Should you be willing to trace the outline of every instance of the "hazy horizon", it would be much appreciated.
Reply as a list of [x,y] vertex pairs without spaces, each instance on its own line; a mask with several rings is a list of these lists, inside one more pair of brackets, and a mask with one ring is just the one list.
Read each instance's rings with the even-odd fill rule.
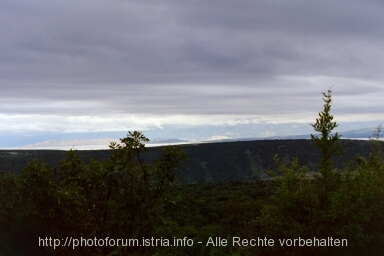
[[[263,132],[262,127],[253,124],[241,125],[200,126],[200,127],[179,128],[175,127],[166,129],[152,129],[141,132],[151,140],[146,145],[150,147],[156,146],[200,143],[213,142],[243,140],[284,139],[310,139],[310,134],[318,134],[310,129],[306,129],[311,125],[295,124],[291,123],[288,127],[286,124],[274,124],[272,130],[268,131],[272,126],[269,124],[264,125],[264,129],[268,129]],[[112,132],[108,133],[81,133],[65,134],[65,137],[61,134],[51,134],[48,136],[28,136],[29,143],[25,143],[26,141],[25,136],[10,139],[15,144],[9,144],[5,147],[0,147],[1,150],[10,149],[54,149],[65,150],[74,149],[79,150],[104,149],[108,149],[111,141],[120,142],[120,138],[126,137],[127,132]],[[353,126],[352,122],[347,125],[343,123],[336,129],[342,137],[342,139],[359,139],[367,140],[373,137],[373,134],[377,127],[376,122],[371,122],[371,126],[358,129],[360,123],[356,122]],[[345,130],[346,127],[355,128],[351,130]],[[285,130],[285,133],[279,133],[279,130]]]

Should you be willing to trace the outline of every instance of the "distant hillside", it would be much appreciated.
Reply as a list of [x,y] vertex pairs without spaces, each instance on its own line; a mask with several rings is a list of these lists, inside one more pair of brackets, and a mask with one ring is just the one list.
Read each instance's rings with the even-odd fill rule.
[[[238,180],[244,181],[246,180],[261,179],[267,177],[266,170],[274,168],[275,164],[272,158],[276,153],[286,164],[294,157],[298,157],[301,165],[307,165],[311,171],[316,171],[319,158],[319,151],[314,143],[310,140],[292,140],[266,140],[208,143],[185,145],[180,145],[187,153],[189,157],[188,164],[189,169],[183,170],[179,174],[181,183],[199,183],[220,182]],[[9,171],[19,173],[30,160],[35,159],[40,159],[52,167],[57,167],[61,159],[65,157],[66,152],[57,150],[2,150],[0,153],[0,169],[4,171]],[[368,155],[371,149],[370,141],[354,140],[342,140],[343,145],[346,152],[343,156],[334,159],[336,167],[341,168],[346,167],[349,161],[354,161],[356,155]],[[110,154],[110,150],[85,150],[76,152],[86,162],[92,158],[102,160],[108,158]],[[145,157],[149,162],[157,157],[160,152],[160,147],[151,147]]]
[[[248,180],[266,178],[266,170],[276,168],[273,157],[276,153],[287,165],[292,158],[298,157],[301,165],[307,165],[311,171],[316,171],[318,166],[319,156],[319,151],[313,141],[309,140],[259,140],[257,141],[247,141],[214,143],[200,144],[196,146],[189,145],[183,146],[189,156],[189,170],[184,171],[181,176],[183,182],[188,183],[221,182],[235,180]],[[349,161],[354,161],[356,155],[368,155],[371,149],[371,145],[369,141],[353,140],[342,140],[343,146],[346,152],[343,156],[333,160],[337,168],[341,168],[346,167]]]

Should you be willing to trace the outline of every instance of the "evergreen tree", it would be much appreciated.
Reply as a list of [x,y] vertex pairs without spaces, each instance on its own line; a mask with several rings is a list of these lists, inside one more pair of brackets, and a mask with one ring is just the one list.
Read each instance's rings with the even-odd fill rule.
[[322,112],[319,113],[319,117],[317,118],[315,123],[311,125],[316,132],[320,132],[321,134],[316,136],[316,135],[311,134],[311,138],[316,144],[320,148],[321,154],[319,165],[319,171],[321,175],[317,176],[317,178],[322,184],[321,188],[325,190],[323,192],[325,199],[330,191],[333,184],[331,183],[337,182],[338,174],[334,171],[333,167],[332,158],[343,154],[342,146],[340,140],[341,136],[337,132],[333,133],[333,131],[338,125],[333,119],[333,115],[330,114],[332,102],[331,88],[330,90],[329,88],[327,93],[323,93],[324,108]]

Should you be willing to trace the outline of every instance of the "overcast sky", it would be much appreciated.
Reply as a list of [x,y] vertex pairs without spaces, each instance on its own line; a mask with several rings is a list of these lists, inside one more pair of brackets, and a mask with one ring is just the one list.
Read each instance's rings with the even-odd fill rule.
[[56,1],[46,0],[0,0],[0,132],[35,132],[118,131],[149,126],[161,126],[167,124],[207,124],[243,120],[281,122],[313,122],[322,107],[321,93],[333,85],[333,113],[337,121],[383,120],[384,106],[384,2],[369,0],[310,1],[306,0],[255,1],[227,0],[162,1],[132,0],[75,0]]

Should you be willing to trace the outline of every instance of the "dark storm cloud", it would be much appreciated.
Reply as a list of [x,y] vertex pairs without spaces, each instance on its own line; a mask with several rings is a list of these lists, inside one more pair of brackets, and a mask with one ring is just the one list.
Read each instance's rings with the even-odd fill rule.
[[[2,113],[32,113],[80,115],[85,114],[119,113],[163,115],[168,114],[225,115],[275,115],[304,112],[319,109],[314,100],[321,105],[320,92],[335,84],[334,91],[342,99],[340,111],[351,114],[357,106],[351,105],[349,95],[359,95],[360,100],[375,102],[384,96],[383,87],[384,37],[382,30],[384,23],[384,4],[379,1],[231,1],[222,0],[198,1],[64,1],[57,2],[39,0],[34,1],[0,0],[0,7],[0,80]],[[365,113],[377,113],[378,106],[366,103]],[[377,91],[372,94],[372,87]]]

